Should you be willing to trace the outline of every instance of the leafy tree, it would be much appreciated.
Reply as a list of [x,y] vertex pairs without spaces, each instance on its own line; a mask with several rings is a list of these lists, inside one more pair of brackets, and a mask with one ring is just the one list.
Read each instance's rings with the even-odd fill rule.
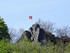
[[0,40],[4,39],[8,41],[10,38],[8,31],[8,28],[3,19],[3,18],[0,17]]

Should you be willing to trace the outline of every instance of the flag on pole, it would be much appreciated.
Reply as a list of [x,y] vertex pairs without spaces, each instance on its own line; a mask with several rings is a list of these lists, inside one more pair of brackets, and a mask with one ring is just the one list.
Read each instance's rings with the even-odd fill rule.
[[29,19],[32,19],[32,16],[29,16]]

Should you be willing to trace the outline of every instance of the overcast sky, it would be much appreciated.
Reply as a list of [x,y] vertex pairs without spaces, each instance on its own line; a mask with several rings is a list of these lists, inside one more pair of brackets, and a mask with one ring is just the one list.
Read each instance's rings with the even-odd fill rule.
[[[46,20],[56,23],[57,28],[58,27],[67,26],[67,25],[70,26],[69,23],[70,25],[70,0],[0,0],[0,16],[3,17],[6,23],[9,27],[12,27],[16,29],[23,28],[23,29],[27,29],[34,23],[38,21],[38,19],[42,19],[44,21],[48,21]],[[31,20],[27,17],[31,15],[32,15],[33,17],[33,19]]]

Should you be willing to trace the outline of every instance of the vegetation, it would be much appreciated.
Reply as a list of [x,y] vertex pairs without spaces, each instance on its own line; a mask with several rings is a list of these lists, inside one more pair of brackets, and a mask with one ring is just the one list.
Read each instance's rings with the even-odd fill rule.
[[12,53],[12,48],[10,43],[5,41],[6,40],[1,40],[0,43],[0,53]]
[[41,46],[39,42],[32,42],[28,41],[25,37],[22,41],[15,43],[11,44],[4,41],[0,41],[0,53],[70,53],[70,43],[68,43],[64,48],[63,44],[64,43],[62,43],[55,45],[49,41],[47,45],[45,46]]
[[10,36],[8,32],[8,28],[3,19],[3,18],[0,17],[0,40],[4,39],[8,40],[6,39],[10,39]]
[[[42,43],[36,42],[32,42],[27,39],[26,36],[25,37],[22,33],[23,37],[20,38],[23,38],[19,41],[15,43],[11,43],[7,41],[4,41],[11,38],[9,37],[13,38],[9,35],[8,30],[8,28],[3,19],[4,18],[0,18],[0,53],[70,53],[70,38],[67,36],[69,36],[69,32],[70,32],[68,27],[62,28],[63,29],[58,29],[57,28],[56,33],[58,36],[54,38],[51,36],[51,39],[55,41],[54,42],[57,42],[57,44],[54,44],[53,42],[49,41],[46,42],[48,43],[44,46],[40,44]],[[45,29],[49,31],[52,33],[52,30],[55,29],[51,27],[54,26],[49,24],[43,28],[47,28]],[[12,33],[10,30],[10,33],[12,36],[15,36],[15,34],[12,30]],[[47,27],[48,25],[49,29]],[[51,24],[52,24],[52,23],[51,22]],[[43,26],[42,25],[42,27],[43,27]],[[50,26],[50,27],[49,28],[49,26]],[[13,34],[14,35],[12,35],[12,34]]]

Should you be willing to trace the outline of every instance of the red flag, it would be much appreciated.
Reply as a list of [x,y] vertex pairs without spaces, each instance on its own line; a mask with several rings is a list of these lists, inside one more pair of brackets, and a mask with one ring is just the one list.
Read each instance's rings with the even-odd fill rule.
[[29,16],[29,19],[32,19],[32,16]]

